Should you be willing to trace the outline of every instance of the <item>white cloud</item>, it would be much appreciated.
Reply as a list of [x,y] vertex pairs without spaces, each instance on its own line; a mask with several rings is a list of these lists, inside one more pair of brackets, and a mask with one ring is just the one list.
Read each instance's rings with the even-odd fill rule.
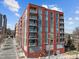
[[76,7],[75,14],[79,14],[79,7]]
[[62,13],[62,9],[59,8],[55,6],[51,8],[52,10],[61,11]]
[[72,17],[70,17],[67,19],[71,21],[72,19]]
[[79,10],[76,10],[75,13],[78,14],[79,14]]
[[70,17],[66,20],[64,21],[65,23],[65,32],[68,33],[72,33],[75,28],[79,26],[79,17],[75,16],[74,17]]
[[79,20],[79,17],[75,17],[75,20]]
[[6,7],[7,5],[7,7],[10,11],[14,12],[14,13],[17,17],[21,16],[18,14],[19,8],[20,10],[20,6],[18,2],[19,1],[13,0],[4,0],[3,2]]
[[14,12],[18,12],[18,11],[20,8],[19,3],[15,0],[4,0],[4,4],[8,7],[9,10]]
[[42,5],[43,7],[48,8],[52,10],[61,11],[62,13],[62,9],[58,7],[55,5]]
[[48,6],[46,5],[42,5],[42,7],[48,8]]
[[17,13],[14,14],[18,17],[19,17],[21,16]]
[[68,20],[65,20],[65,23],[70,26],[71,25],[75,24],[74,23],[74,19],[71,17],[69,17]]
[[73,33],[73,31],[75,28],[79,26],[79,7],[76,7],[76,10],[74,12],[73,16],[72,16],[68,18],[67,19],[66,21],[65,19],[65,32],[68,33]]
[[72,21],[70,21],[69,24],[70,25],[74,24],[74,22]]

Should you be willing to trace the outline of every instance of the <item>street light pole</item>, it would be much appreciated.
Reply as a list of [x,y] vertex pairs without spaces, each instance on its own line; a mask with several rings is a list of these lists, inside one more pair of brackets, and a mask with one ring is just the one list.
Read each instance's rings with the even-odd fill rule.
[[49,47],[48,51],[49,49],[48,54],[48,59],[50,59],[50,40],[49,42]]
[[[49,38],[48,48],[49,46],[48,53],[48,59],[50,59],[50,40]],[[50,33],[47,34],[50,35]]]

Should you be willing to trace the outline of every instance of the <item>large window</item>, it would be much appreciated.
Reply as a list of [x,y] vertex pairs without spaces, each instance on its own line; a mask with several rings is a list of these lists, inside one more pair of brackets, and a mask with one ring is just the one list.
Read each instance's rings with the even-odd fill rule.
[[50,32],[53,32],[54,26],[53,28],[54,24],[53,15],[52,11],[50,14]]
[[59,31],[58,26],[59,28],[59,12],[56,12],[56,39],[58,43],[59,38],[58,31]]
[[45,43],[48,44],[48,11],[45,11],[45,16],[46,14],[45,19],[45,33],[46,31],[45,36]]
[[41,35],[42,31],[42,9],[40,7],[38,10],[38,43],[39,41],[38,45],[41,45],[42,43],[42,33]]
[[56,12],[56,31],[58,34],[58,24],[59,14],[60,13]]
[[42,9],[40,7],[38,10],[38,32],[42,32]]

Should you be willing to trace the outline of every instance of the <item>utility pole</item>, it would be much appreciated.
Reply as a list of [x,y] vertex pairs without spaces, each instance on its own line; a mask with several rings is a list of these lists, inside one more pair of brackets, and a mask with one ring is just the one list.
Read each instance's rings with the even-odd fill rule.
[[49,42],[49,46],[48,44],[49,48],[48,51],[49,49],[48,55],[48,59],[50,59],[50,39]]

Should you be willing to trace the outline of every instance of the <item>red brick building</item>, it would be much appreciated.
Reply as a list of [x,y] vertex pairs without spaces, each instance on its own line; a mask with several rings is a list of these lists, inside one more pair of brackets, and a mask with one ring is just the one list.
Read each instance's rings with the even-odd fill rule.
[[18,27],[19,37],[18,37],[20,41],[20,44],[25,53],[27,57],[36,57],[43,56],[47,56],[49,51],[50,51],[50,54],[64,53],[64,16],[63,12],[61,12],[54,10],[48,9],[44,7],[39,6],[32,4],[28,4],[27,8],[24,12],[18,23]]

